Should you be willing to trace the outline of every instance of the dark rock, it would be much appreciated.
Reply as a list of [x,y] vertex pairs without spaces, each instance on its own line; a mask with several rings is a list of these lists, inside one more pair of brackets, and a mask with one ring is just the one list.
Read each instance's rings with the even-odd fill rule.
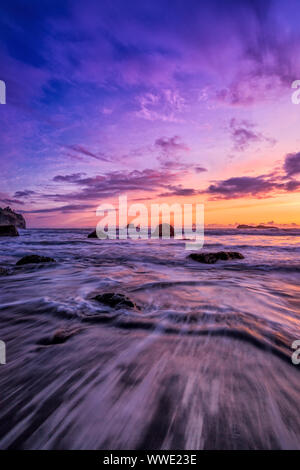
[[237,229],[251,229],[255,227],[253,226],[252,226],[244,224],[241,224],[237,226]]
[[0,267],[0,275],[6,275],[10,272],[5,268]]
[[88,237],[89,238],[98,238],[97,235],[97,233],[95,229],[94,231],[89,234]]
[[95,230],[89,234],[88,237],[89,238],[90,238],[107,239],[108,237],[107,233],[103,232],[104,231],[100,231],[98,232],[100,236],[100,238],[98,235],[96,230]]
[[157,227],[153,235],[155,236],[153,237],[165,238],[169,238],[167,237],[174,238],[175,233],[174,228],[173,226],[166,223],[162,223]]
[[139,309],[139,307],[127,297],[123,294],[117,293],[106,293],[95,296],[94,299],[95,300],[111,307],[116,308],[120,308],[124,307],[133,308]]
[[193,253],[189,255],[189,258],[193,259],[195,261],[207,264],[213,264],[217,262],[219,260],[229,260],[240,259],[244,259],[244,257],[241,253],[237,252],[230,252],[220,251],[222,252],[208,253]]
[[15,225],[0,225],[0,236],[19,236],[18,230],[16,229]]
[[10,207],[3,208],[5,209],[0,208],[0,225],[13,225],[20,228],[25,229],[26,227],[26,222],[24,218],[21,214],[18,214],[11,209]]
[[18,266],[28,264],[39,263],[43,263],[56,262],[53,258],[36,255],[27,255],[19,260],[16,264]]
[[50,345],[62,344],[64,343],[73,336],[81,331],[81,329],[80,328],[76,328],[71,330],[60,329],[54,332],[53,336],[42,338],[38,343],[38,344],[47,346]]
[[279,230],[279,228],[275,226],[274,226],[259,225],[254,228],[259,229],[266,229]]

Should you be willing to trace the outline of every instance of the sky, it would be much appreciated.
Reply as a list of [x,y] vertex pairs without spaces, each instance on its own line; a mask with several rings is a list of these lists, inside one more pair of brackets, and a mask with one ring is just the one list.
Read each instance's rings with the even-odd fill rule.
[[300,2],[296,0],[126,0],[59,0],[2,0],[0,7],[0,79],[6,83],[6,104],[0,104],[0,207],[10,206],[24,215],[29,227],[91,227],[97,223],[96,209],[100,203],[117,203],[119,195],[126,194],[129,201],[146,203],[204,203],[206,225],[234,225],[238,223],[287,225],[300,224],[300,106],[292,103],[292,83],[300,78]]

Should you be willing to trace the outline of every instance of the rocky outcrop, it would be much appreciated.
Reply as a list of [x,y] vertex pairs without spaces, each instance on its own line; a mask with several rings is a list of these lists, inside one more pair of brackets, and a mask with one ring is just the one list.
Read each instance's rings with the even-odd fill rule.
[[202,263],[209,264],[213,264],[220,260],[224,261],[238,259],[244,259],[244,257],[241,253],[237,252],[231,252],[219,251],[221,252],[209,253],[193,253],[189,255],[189,258],[193,259],[195,261]]
[[140,309],[136,304],[123,294],[117,293],[106,293],[95,296],[94,299],[95,300],[108,306],[114,308],[131,308]]
[[[156,238],[174,238],[175,232],[174,228],[173,226],[168,224],[169,223],[162,223],[157,226],[155,232],[153,233],[153,237]],[[106,239],[108,238],[108,234],[107,232],[103,232],[94,230],[94,231],[89,234],[87,238],[93,238]],[[135,224],[128,224],[127,226],[127,230],[130,229],[135,229],[137,233],[141,230],[140,226],[139,229],[133,225]]]
[[3,225],[13,225],[16,227],[24,229],[26,228],[26,222],[24,218],[21,214],[18,214],[11,209],[10,207],[3,208],[5,209],[0,208],[0,226]]
[[[97,238],[101,240],[102,239],[107,239],[108,237],[107,233],[106,233],[102,231],[98,231],[98,234],[96,230],[95,230],[89,234],[88,237],[89,238]],[[99,234],[100,236],[97,235]]]
[[278,227],[272,226],[268,226],[260,224],[261,225],[254,226],[243,224],[237,226],[237,229],[269,229],[278,230]]
[[169,223],[162,223],[157,227],[153,235],[155,236],[153,237],[166,238],[174,238],[175,233],[174,228],[173,226],[168,224]]
[[95,230],[89,234],[88,237],[89,238],[98,238],[96,230]]
[[43,263],[56,262],[53,258],[36,255],[27,255],[19,260],[16,264],[18,266],[28,264],[39,263]]
[[19,236],[18,230],[16,229],[15,225],[0,225],[0,236],[8,237],[6,236],[12,237]]

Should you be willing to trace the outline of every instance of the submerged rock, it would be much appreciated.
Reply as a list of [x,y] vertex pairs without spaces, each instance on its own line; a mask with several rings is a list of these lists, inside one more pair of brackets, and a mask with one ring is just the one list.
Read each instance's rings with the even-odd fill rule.
[[19,235],[17,228],[14,226],[16,225],[0,225],[0,236],[19,236]]
[[0,225],[13,225],[20,228],[25,229],[26,227],[26,222],[24,218],[21,214],[18,214],[11,209],[10,207],[3,208],[5,209],[0,208]]
[[95,296],[94,299],[95,300],[111,307],[116,308],[121,308],[123,307],[140,309],[136,304],[123,294],[117,293],[106,293]]
[[38,342],[38,344],[46,346],[51,345],[62,344],[64,343],[73,336],[81,331],[81,329],[79,328],[74,328],[73,330],[59,329],[51,336],[43,338]]
[[213,264],[217,262],[219,260],[229,260],[240,259],[244,259],[244,257],[241,253],[237,252],[233,252],[219,251],[221,252],[209,253],[193,253],[189,255],[189,258],[193,259],[195,261],[207,264]]
[[7,275],[9,273],[8,269],[0,267],[0,276],[3,275]]
[[36,255],[27,255],[20,259],[16,264],[17,266],[21,265],[37,263],[43,263],[56,262],[53,258]]

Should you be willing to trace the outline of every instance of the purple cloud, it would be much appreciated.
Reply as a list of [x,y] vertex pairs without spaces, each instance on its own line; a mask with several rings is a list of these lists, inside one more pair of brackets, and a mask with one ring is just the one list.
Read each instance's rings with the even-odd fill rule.
[[108,162],[111,160],[110,159],[106,157],[104,153],[100,152],[96,153],[92,152],[84,146],[82,145],[68,145],[67,148],[78,154],[88,156],[94,158],[94,159]]
[[182,114],[187,108],[186,101],[177,89],[162,89],[155,93],[151,92],[138,97],[137,100],[139,107],[138,111],[135,113],[137,117],[152,121],[158,121],[178,123],[183,122]]
[[141,191],[145,191],[154,192],[163,187],[169,182],[175,181],[179,177],[179,173],[172,172],[164,170],[156,170],[147,169],[143,170],[136,170],[129,172],[112,172],[102,175],[98,175],[91,177],[82,177],[78,174],[62,175],[55,176],[53,180],[59,183],[67,183],[74,184],[81,188],[77,191],[66,193],[45,194],[44,197],[58,202],[69,201],[77,201],[84,200],[88,201],[112,197],[126,192]]
[[183,169],[187,166],[182,161],[182,154],[187,153],[190,149],[185,143],[181,141],[179,136],[175,135],[175,136],[169,138],[165,137],[161,137],[156,140],[154,145],[159,151],[158,160],[163,168],[176,169]]
[[229,126],[231,138],[233,142],[234,146],[234,150],[238,151],[242,151],[246,149],[251,143],[256,142],[261,142],[265,141],[273,145],[276,143],[276,140],[265,137],[262,133],[254,131],[255,125],[247,120],[238,121],[233,118],[230,122]]
[[166,188],[169,191],[159,194],[159,197],[184,196],[193,196],[200,193],[199,192],[193,188],[185,188],[181,185],[174,186],[170,185],[167,185]]
[[32,190],[22,190],[24,191],[19,191],[15,192],[14,197],[19,198],[23,197],[24,198],[30,197],[36,194],[36,192]]
[[[267,175],[233,177],[228,179],[215,182],[208,187],[203,193],[210,194],[216,199],[222,198],[225,199],[233,199],[247,196],[260,197],[273,194],[272,192],[278,193],[281,192],[293,192],[298,190],[300,186],[300,182],[293,179],[286,181],[286,175],[282,175],[282,170],[272,172]],[[286,157],[283,167],[289,177],[294,175],[300,172],[299,163],[299,159],[300,153],[296,154],[291,154]]]
[[278,183],[264,176],[258,176],[254,177],[246,176],[236,177],[231,178],[211,184],[205,192],[209,194],[214,195],[218,197],[226,199],[230,199],[242,197],[247,196],[261,196],[270,192],[278,187]]
[[298,188],[300,188],[300,182],[293,180],[291,180],[286,183],[285,184],[285,188],[288,192],[292,192],[297,191]]
[[80,182],[83,175],[84,177],[85,173],[73,173],[75,174],[63,175],[58,175],[53,178],[53,181],[56,182],[76,183]]
[[183,152],[189,151],[189,147],[187,145],[180,141],[180,137],[176,135],[170,138],[163,137],[159,138],[155,141],[155,145],[160,149],[166,154],[173,154],[174,152],[181,151],[185,151]]
[[195,173],[200,173],[209,171],[207,169],[203,167],[195,166],[194,169]]
[[296,153],[290,154],[288,154],[285,159],[284,168],[286,172],[287,176],[291,177],[296,175],[300,173],[300,152]]
[[20,200],[16,199],[4,198],[2,199],[0,199],[0,201],[4,203],[4,204],[8,204],[10,205],[14,204],[19,205],[24,205],[24,202]]
[[91,209],[95,210],[95,205],[93,204],[70,204],[59,207],[56,207],[40,209],[31,210],[25,211],[20,211],[24,214],[28,213],[29,214],[48,213],[63,212],[61,213],[79,212],[83,210]]

